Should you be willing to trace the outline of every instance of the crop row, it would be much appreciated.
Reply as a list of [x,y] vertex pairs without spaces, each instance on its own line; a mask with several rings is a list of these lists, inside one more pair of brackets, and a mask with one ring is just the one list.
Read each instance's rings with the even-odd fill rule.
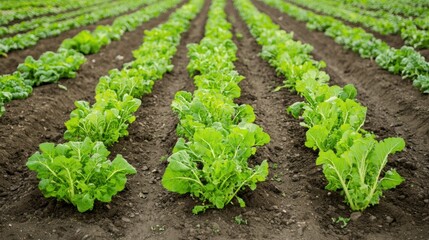
[[30,30],[39,27],[43,25],[45,27],[49,27],[49,23],[55,22],[69,18],[83,15],[93,11],[100,8],[105,8],[105,6],[110,6],[113,4],[109,2],[105,3],[104,4],[104,0],[93,1],[94,5],[68,12],[47,16],[42,17],[20,22],[13,25],[0,27],[0,36],[3,36],[7,34],[13,34]]
[[349,4],[359,7],[365,8],[366,9],[377,10],[381,9],[389,12],[395,14],[400,14],[406,16],[412,16],[416,17],[421,16],[427,16],[428,12],[427,7],[429,6],[424,6],[423,3],[428,3],[424,0],[399,1],[389,1],[367,0],[368,1],[351,0]]
[[429,29],[429,22],[427,22],[429,18],[428,11],[427,14],[422,14],[422,16],[414,18],[408,17],[401,15],[396,14],[380,9],[374,10],[370,10],[357,6],[343,2],[341,2],[330,0],[324,0],[323,4],[328,4],[335,7],[345,9],[364,15],[374,17],[381,19],[387,19],[391,21],[394,21],[396,25],[414,25],[421,29],[425,30]]
[[102,19],[119,15],[128,11],[136,9],[145,4],[149,0],[142,0],[132,1],[120,0],[120,1],[112,3],[90,13],[61,21],[38,27],[26,33],[20,34],[10,37],[0,39],[0,55],[7,56],[7,53],[13,50],[22,49],[26,48],[30,46],[36,45],[39,40],[52,36],[56,36],[65,31],[94,23]]
[[293,2],[321,13],[348,21],[353,23],[357,23],[369,28],[374,31],[384,35],[391,34],[399,34],[405,42],[405,44],[413,47],[417,49],[429,49],[429,32],[424,30],[419,30],[411,19],[396,18],[392,17],[386,18],[378,18],[361,14],[362,10],[358,8],[350,9],[351,8],[345,9],[342,6],[338,7],[331,5],[329,0],[323,0],[316,2],[301,0],[293,0]]
[[352,210],[363,210],[371,205],[377,204],[384,191],[395,187],[401,183],[404,179],[393,169],[383,172],[389,154],[400,151],[406,146],[403,138],[388,138],[378,142],[374,134],[362,129],[366,115],[366,108],[355,100],[357,93],[353,85],[347,85],[343,87],[327,85],[329,77],[322,69],[324,64],[313,59],[310,54],[312,47],[293,40],[293,36],[279,29],[268,16],[259,12],[249,0],[234,0],[234,3],[240,14],[247,24],[252,34],[262,47],[261,56],[272,66],[276,68],[277,73],[285,77],[286,84],[291,91],[295,91],[307,101],[295,103],[287,109],[295,118],[300,116],[304,121],[300,124],[307,128],[305,146],[320,151],[315,164],[323,166],[323,172],[328,182],[326,189],[334,191],[339,190]]
[[25,59],[25,62],[19,65],[17,71],[12,74],[0,76],[0,117],[5,113],[4,104],[15,99],[26,99],[32,92],[33,87],[42,84],[55,82],[62,78],[76,78],[76,72],[86,60],[85,55],[99,52],[100,48],[111,43],[110,41],[119,40],[125,32],[134,30],[137,27],[147,21],[158,16],[169,9],[178,4],[179,0],[165,0],[157,2],[154,0],[146,0],[148,6],[134,13],[116,18],[112,25],[98,26],[92,33],[86,30],[84,30],[72,38],[64,40],[57,52],[46,52],[37,60],[30,56]]
[[346,48],[360,54],[361,57],[375,59],[377,64],[382,68],[392,73],[401,75],[404,78],[408,78],[413,81],[413,85],[420,89],[424,93],[429,93],[429,64],[423,56],[410,47],[405,46],[400,49],[394,48],[360,28],[354,28],[346,25],[340,21],[328,16],[322,16],[288,3],[281,0],[261,0],[266,4],[275,8],[301,21],[307,22],[307,28],[323,32],[327,35]]
[[240,88],[237,84],[245,78],[239,75],[234,69],[237,47],[232,41],[231,24],[226,20],[225,5],[226,0],[213,0],[208,15],[208,20],[205,27],[205,37],[197,44],[188,44],[188,56],[190,61],[187,67],[189,74],[194,77],[195,84],[197,88],[193,94],[185,91],[177,92],[172,105],[173,111],[177,113],[180,121],[177,127],[177,134],[179,138],[168,161],[169,162],[162,179],[162,184],[167,190],[182,194],[188,193],[202,201],[202,205],[196,205],[192,210],[194,214],[204,211],[208,208],[222,208],[235,200],[242,207],[246,206],[244,200],[237,195],[239,191],[248,187],[253,191],[256,187],[257,183],[265,180],[268,174],[268,164],[265,160],[259,165],[249,166],[248,158],[255,154],[257,146],[266,145],[270,140],[269,135],[259,126],[253,123],[256,118],[252,107],[248,105],[238,105],[232,101],[240,96]]
[[[244,208],[245,202],[236,194],[247,187],[254,191],[258,182],[264,181],[268,174],[268,163],[264,161],[258,165],[249,165],[248,159],[256,153],[256,147],[267,144],[271,138],[261,127],[253,123],[256,117],[252,107],[245,104],[239,105],[233,102],[241,93],[238,83],[244,79],[235,69],[237,47],[232,40],[231,25],[226,19],[225,6],[227,0],[213,0],[205,28],[205,36],[200,43],[188,45],[190,61],[187,68],[197,87],[193,94],[182,90],[176,94],[172,107],[179,117],[177,132],[179,138],[170,157],[162,181],[163,186],[170,191],[182,194],[188,193],[201,200],[202,204],[192,208],[195,214],[210,208],[224,208],[226,204],[237,203]],[[95,201],[110,202],[112,197],[124,188],[127,180],[126,175],[137,172],[120,154],[111,162],[107,148],[128,134],[128,126],[136,120],[135,114],[141,103],[140,97],[151,92],[155,81],[174,68],[171,61],[180,42],[180,35],[189,29],[190,23],[202,8],[205,0],[191,0],[170,16],[167,22],[145,33],[144,43],[133,54],[135,60],[124,65],[122,70],[112,69],[107,76],[101,77],[97,86],[94,105],[84,101],[75,101],[76,109],[71,112],[64,135],[65,144],[44,143],[40,145],[40,150],[28,159],[27,165],[30,170],[36,171],[40,180],[39,187],[45,197],[53,197],[74,204],[81,213],[92,209]],[[406,146],[402,138],[388,138],[378,142],[375,135],[362,128],[366,117],[366,108],[356,101],[357,92],[353,85],[340,86],[328,86],[329,76],[321,69],[326,65],[311,58],[312,47],[293,40],[292,36],[273,23],[269,16],[259,12],[249,0],[234,0],[235,6],[262,48],[261,57],[270,63],[285,80],[284,86],[304,97],[305,101],[293,104],[287,111],[295,117],[303,119],[301,125],[307,128],[305,146],[320,151],[315,164],[323,166],[323,171],[328,181],[327,190],[339,190],[352,210],[361,210],[378,203],[383,191],[396,187],[404,180],[394,169],[383,172],[388,160],[388,155],[402,150]],[[71,39],[65,40],[58,51],[45,53],[38,61],[31,58],[21,65],[16,73],[0,78],[0,88],[3,80],[10,82],[11,92],[21,87],[24,92],[31,92],[31,86],[65,77],[74,77],[76,71],[85,60],[84,54],[96,53],[111,41],[119,39],[124,32],[133,30],[137,26],[176,5],[179,1],[165,0],[149,6],[136,13],[119,18],[110,26],[100,26],[94,32],[83,31]],[[0,97],[20,98],[21,92],[7,95],[2,91]],[[58,67],[64,62],[70,64],[64,68]]]
[[120,154],[111,163],[108,159],[109,152],[106,148],[128,134],[127,129],[129,124],[135,120],[134,114],[141,102],[138,98],[145,94],[150,92],[155,81],[162,78],[163,74],[172,70],[171,59],[176,52],[180,39],[180,35],[190,27],[190,21],[196,17],[197,13],[201,10],[204,0],[191,0],[170,16],[167,22],[149,31],[145,31],[144,42],[139,49],[133,52],[135,60],[124,65],[122,70],[111,70],[109,76],[101,77],[96,89],[95,103],[91,106],[87,101],[75,101],[76,109],[70,114],[70,120],[65,123],[67,130],[63,137],[71,142],[62,144],[44,143],[40,145],[40,151],[29,158],[27,165],[30,169],[37,172],[37,176],[40,180],[39,187],[45,197],[53,197],[73,204],[82,212],[92,209],[95,199],[104,202],[110,202],[112,197],[119,191],[123,190],[126,182],[126,175],[137,172]]
[[14,20],[21,20],[48,14],[56,14],[70,10],[75,9],[79,9],[84,8],[106,0],[78,0],[76,1],[61,1],[61,3],[54,6],[52,5],[41,4],[38,6],[30,1],[26,3],[19,4],[14,1],[10,4],[6,3],[3,0],[0,5],[0,9],[9,9],[7,10],[0,10],[0,25],[6,24]]
[[11,10],[24,9],[32,7],[43,7],[47,8],[52,7],[59,7],[64,6],[75,5],[75,7],[78,7],[86,1],[79,0],[75,0],[67,2],[65,2],[61,0],[52,0],[48,2],[45,0],[14,0],[13,2],[7,1],[8,2],[4,1],[0,4],[0,11]]

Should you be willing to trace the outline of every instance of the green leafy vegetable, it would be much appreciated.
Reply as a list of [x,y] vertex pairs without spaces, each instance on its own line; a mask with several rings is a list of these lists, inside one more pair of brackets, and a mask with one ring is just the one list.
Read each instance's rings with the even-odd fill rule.
[[218,208],[222,208],[233,199],[236,198],[241,207],[245,206],[244,201],[237,196],[238,191],[248,186],[253,191],[256,187],[256,183],[265,180],[268,174],[268,164],[265,160],[260,165],[253,168],[248,167],[247,159],[257,151],[253,146],[265,144],[269,142],[269,136],[261,131],[262,129],[253,124],[243,124],[231,129],[231,133],[225,136],[223,132],[214,128],[205,128],[196,131],[193,137],[194,142],[185,143],[184,139],[180,139],[176,145],[174,152],[168,159],[169,163],[162,180],[163,185],[167,190],[183,194],[189,192],[193,196],[197,197],[203,201],[203,204],[206,200],[211,203],[205,206],[196,206],[193,211],[195,213],[202,211],[207,207],[214,206]]
[[124,95],[123,98],[119,99],[114,91],[108,90],[96,95],[96,102],[91,108],[88,102],[82,101],[75,102],[76,108],[70,115],[70,119],[65,123],[67,130],[64,135],[64,139],[71,141],[81,141],[88,137],[94,141],[102,141],[107,147],[118,141],[119,138],[128,135],[127,129],[129,124],[135,121],[135,117],[133,114],[141,104],[140,100],[128,95]]
[[403,150],[405,143],[403,139],[399,138],[388,138],[380,142],[370,138],[362,138],[355,141],[348,151],[346,151],[339,156],[335,154],[331,149],[326,152],[321,152],[316,162],[317,165],[323,165],[323,171],[329,183],[326,188],[333,191],[340,190],[345,196],[347,202],[353,210],[362,210],[366,208],[370,205],[378,204],[383,191],[393,188],[403,182],[403,178],[394,170],[390,170],[384,173],[382,172],[387,162],[388,155]]
[[61,47],[64,48],[69,49],[73,49],[86,55],[99,52],[99,51],[101,47],[110,43],[110,39],[105,35],[101,37],[97,38],[97,36],[92,35],[89,30],[84,30],[71,39],[67,39],[62,43]]
[[60,49],[58,52],[46,52],[37,60],[30,56],[25,59],[25,62],[19,65],[17,70],[26,81],[28,81],[30,86],[36,86],[40,85],[44,83],[49,83],[56,82],[62,78],[75,78],[76,72],[82,64],[86,62],[86,58],[81,54],[73,50]]
[[107,159],[109,152],[101,142],[92,142],[88,137],[82,142],[70,142],[63,144],[56,145],[52,143],[44,143],[40,145],[40,152],[35,153],[28,160],[27,165],[29,169],[37,172],[37,176],[40,180],[39,187],[45,197],[53,197],[71,203],[77,207],[80,213],[93,209],[95,199],[102,202],[110,202],[113,196],[118,192],[123,190],[127,180],[126,175],[135,174],[136,170],[129,164],[125,160],[121,155],[117,155],[113,162]]
[[[306,22],[309,29],[323,32],[327,35],[346,48],[360,54],[361,57],[375,59],[377,63],[380,67],[393,73],[412,80],[414,86],[418,87],[423,93],[429,93],[429,74],[429,64],[420,53],[411,47],[405,46],[399,49],[390,47],[387,43],[377,38],[372,34],[367,32],[363,29],[349,26],[341,21],[330,16],[320,15],[287,2],[279,0],[263,0],[263,2],[287,14],[300,21]],[[279,59],[285,59],[292,52],[296,52],[303,51],[302,44],[289,40],[291,36],[281,36],[286,34],[275,34],[276,27],[268,26],[266,32],[262,34],[258,37],[258,43],[263,44],[263,50],[261,56],[274,66],[278,72],[283,74],[288,77],[285,81],[285,87],[292,87],[296,81],[302,74],[297,77],[292,74],[299,71],[294,68],[309,68],[301,63],[306,56],[305,52],[299,56],[298,60],[291,59],[285,63],[278,64]],[[371,25],[372,28],[384,33],[401,31],[401,34],[406,43],[417,48],[425,48],[429,46],[429,36],[428,31],[417,29],[413,21],[407,20],[400,21],[395,24],[390,20],[376,19],[372,17],[362,17],[339,8],[333,10],[331,6],[324,6],[324,4],[314,3],[302,0],[294,0],[306,5],[310,5],[315,8],[343,17],[349,15],[354,17],[351,21],[356,21]],[[271,46],[277,41],[277,37],[281,43],[285,42],[284,46],[279,48]],[[265,21],[260,21],[259,25],[272,25],[262,23]],[[293,64],[290,62],[297,62],[301,64]],[[275,36],[273,40],[268,36]],[[308,60],[307,64],[312,65]],[[277,54],[278,50],[282,54]],[[282,68],[287,70],[281,71]],[[269,30],[271,34],[267,34]],[[257,17],[263,19],[263,17]]]

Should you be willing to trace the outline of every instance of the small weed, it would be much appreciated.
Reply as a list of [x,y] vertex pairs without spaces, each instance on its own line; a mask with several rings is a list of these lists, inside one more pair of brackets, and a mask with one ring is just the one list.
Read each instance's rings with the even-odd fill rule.
[[276,174],[274,174],[274,176],[270,179],[273,181],[282,182],[282,178]]
[[345,228],[350,220],[350,218],[345,218],[340,216],[337,218],[332,218],[332,221],[335,223],[339,223],[341,224],[341,228]]
[[241,214],[237,216],[236,215],[234,219],[237,224],[242,225],[242,224],[247,225],[247,223],[248,223],[246,219],[243,218]]
[[275,170],[278,169],[278,164],[277,163],[273,163],[271,167],[274,171]]

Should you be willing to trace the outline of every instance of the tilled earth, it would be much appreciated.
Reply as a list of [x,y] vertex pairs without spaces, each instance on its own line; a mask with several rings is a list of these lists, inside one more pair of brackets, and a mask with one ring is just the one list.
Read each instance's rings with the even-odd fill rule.
[[[155,84],[152,94],[144,96],[135,122],[129,128],[130,135],[111,147],[112,154],[122,154],[139,172],[130,177],[125,190],[117,195],[110,204],[97,204],[92,212],[80,214],[71,205],[51,199],[45,199],[38,189],[35,174],[26,168],[25,163],[43,141],[63,142],[64,122],[68,119],[75,100],[93,101],[95,85],[100,77],[107,74],[109,69],[118,68],[132,59],[131,51],[138,48],[142,41],[143,31],[164,22],[171,11],[149,22],[103,49],[100,53],[89,56],[87,63],[83,65],[76,79],[59,81],[67,87],[66,91],[53,84],[37,87],[29,99],[8,103],[6,114],[0,120],[0,239],[427,239],[429,235],[429,191],[427,181],[429,174],[429,100],[407,81],[378,68],[375,62],[363,59],[346,50],[321,33],[307,31],[305,25],[257,1],[253,1],[260,10],[270,15],[281,28],[294,34],[295,39],[314,46],[313,57],[326,61],[332,84],[343,85],[353,82],[359,91],[358,100],[369,109],[365,129],[372,131],[380,137],[401,136],[407,141],[407,150],[391,157],[388,166],[396,168],[407,181],[395,189],[387,192],[379,205],[370,208],[361,214],[354,213],[348,225],[343,228],[331,218],[350,217],[351,213],[339,194],[323,190],[326,183],[320,168],[315,165],[317,153],[304,147],[305,131],[298,121],[286,113],[285,108],[301,98],[285,89],[273,92],[282,82],[273,69],[257,55],[261,50],[229,1],[226,10],[235,34],[240,33],[243,37],[233,38],[238,47],[236,70],[247,78],[241,82],[242,95],[236,102],[253,105],[257,117],[257,121],[271,137],[271,143],[261,148],[249,161],[256,164],[266,159],[271,163],[269,179],[252,192],[240,193],[248,205],[245,209],[231,204],[222,210],[209,210],[199,215],[192,215],[191,208],[198,202],[187,195],[179,195],[167,192],[160,183],[166,164],[165,160],[177,140],[175,129],[178,119],[169,107],[176,92],[181,90],[194,91],[193,81],[187,74],[187,44],[199,42],[203,36],[209,1],[193,22],[190,30],[182,35],[181,43],[173,60],[174,70]],[[7,66],[2,73],[12,72],[25,55],[37,56],[49,49],[55,49],[66,35],[62,35],[57,39],[44,41],[32,49],[11,53],[18,61]]]

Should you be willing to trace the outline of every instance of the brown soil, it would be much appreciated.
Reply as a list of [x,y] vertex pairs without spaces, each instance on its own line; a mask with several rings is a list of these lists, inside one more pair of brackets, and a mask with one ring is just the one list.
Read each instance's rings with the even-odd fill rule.
[[[205,214],[193,215],[190,210],[198,202],[190,197],[167,192],[161,185],[160,180],[166,166],[165,160],[177,140],[175,129],[178,119],[169,106],[178,90],[194,91],[193,84],[186,71],[188,61],[186,44],[201,41],[209,4],[207,3],[187,33],[183,34],[181,43],[173,60],[174,70],[155,84],[152,94],[144,96],[135,122],[129,128],[130,135],[111,148],[112,154],[122,154],[139,172],[130,178],[125,190],[117,195],[110,204],[97,204],[92,212],[81,214],[72,206],[54,199],[45,199],[37,188],[37,178],[25,166],[28,157],[37,150],[39,144],[46,141],[61,142],[65,123],[76,99],[93,100],[96,81],[110,69],[119,67],[132,59],[131,51],[140,45],[144,30],[155,26],[166,19],[167,13],[126,35],[122,40],[111,44],[98,54],[89,56],[88,62],[83,65],[77,79],[60,81],[69,89],[65,91],[54,84],[38,87],[30,98],[8,104],[6,115],[0,119],[0,239],[426,239],[429,233],[428,188],[426,180],[429,176],[427,148],[429,144],[428,99],[412,87],[410,83],[379,69],[375,64],[343,49],[321,33],[307,31],[305,26],[272,9],[259,4],[259,8],[269,13],[283,29],[295,32],[295,38],[313,45],[315,58],[326,60],[333,84],[354,83],[360,92],[358,99],[369,109],[366,129],[373,131],[380,137],[401,136],[407,140],[406,152],[393,156],[388,167],[395,167],[407,181],[396,189],[386,193],[380,204],[365,211],[362,216],[343,229],[330,218],[350,217],[350,212],[338,194],[324,191],[325,181],[320,168],[314,165],[317,153],[304,147],[305,129],[285,111],[285,107],[302,99],[284,89],[278,92],[271,91],[283,82],[271,67],[257,55],[261,50],[229,1],[226,9],[235,33],[243,34],[243,38],[234,39],[238,47],[236,68],[246,79],[241,82],[242,95],[236,102],[253,105],[257,117],[257,121],[271,137],[271,142],[258,150],[257,154],[249,160],[256,163],[266,159],[271,163],[269,180],[259,185],[255,191],[241,193],[247,204],[246,209],[231,205],[222,210],[208,210]],[[248,222],[240,225],[233,219],[238,216]],[[125,56],[122,61],[115,60],[118,55]]]
[[31,56],[37,60],[44,52],[49,51],[56,51],[61,44],[63,40],[74,37],[77,34],[83,30],[93,31],[97,26],[102,25],[108,25],[112,24],[117,17],[132,13],[142,8],[137,8],[139,9],[129,11],[120,15],[104,19],[101,20],[93,24],[88,25],[66,31],[57,36],[41,39],[38,42],[35,46],[31,46],[25,49],[21,50],[15,50],[7,53],[7,57],[0,57],[0,66],[3,66],[0,70],[0,74],[9,74],[15,72],[19,64],[24,62],[24,61],[27,56]]

